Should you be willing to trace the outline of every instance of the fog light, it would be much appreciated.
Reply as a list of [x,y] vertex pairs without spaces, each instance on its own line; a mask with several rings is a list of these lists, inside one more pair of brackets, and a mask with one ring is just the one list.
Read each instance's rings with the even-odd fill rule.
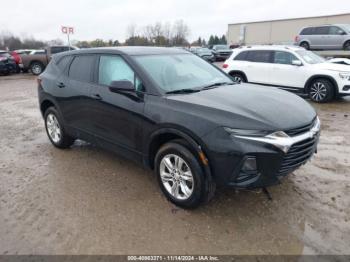
[[248,157],[245,161],[242,167],[242,171],[245,172],[249,172],[247,173],[257,171],[257,169],[256,158],[254,157]]

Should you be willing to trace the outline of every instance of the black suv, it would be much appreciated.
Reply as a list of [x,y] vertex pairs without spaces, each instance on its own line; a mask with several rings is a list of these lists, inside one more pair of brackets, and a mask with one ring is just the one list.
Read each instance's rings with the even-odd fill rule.
[[169,200],[182,207],[193,208],[213,197],[216,186],[229,186],[237,188],[261,188],[279,183],[279,179],[304,164],[315,152],[319,136],[320,124],[313,108],[302,99],[295,95],[278,89],[264,90],[251,84],[236,85],[231,78],[219,69],[195,55],[179,49],[143,47],[124,47],[120,48],[105,48],[74,51],[55,55],[46,70],[38,79],[40,109],[44,118],[47,134],[53,145],[59,148],[69,148],[76,139],[81,139],[112,150],[141,163],[155,170],[161,189]]

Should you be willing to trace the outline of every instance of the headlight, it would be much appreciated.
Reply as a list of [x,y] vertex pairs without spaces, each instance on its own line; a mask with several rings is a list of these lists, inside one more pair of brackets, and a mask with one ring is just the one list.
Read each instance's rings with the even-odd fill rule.
[[235,129],[227,127],[224,127],[225,131],[229,133],[230,135],[235,136],[243,136],[256,137],[260,137],[265,136],[272,133],[271,132],[271,131],[252,130],[239,129]]
[[344,80],[350,81],[350,73],[339,73],[340,78]]
[[269,131],[249,130],[235,129],[224,127],[224,128],[232,137],[261,142],[265,143],[270,144],[278,148],[285,153],[287,153],[292,145],[301,141],[312,138],[318,134],[320,130],[320,121],[318,117],[317,117],[316,121],[313,127],[308,131],[302,134],[295,136],[291,137],[287,135],[284,131],[279,131],[273,132]]

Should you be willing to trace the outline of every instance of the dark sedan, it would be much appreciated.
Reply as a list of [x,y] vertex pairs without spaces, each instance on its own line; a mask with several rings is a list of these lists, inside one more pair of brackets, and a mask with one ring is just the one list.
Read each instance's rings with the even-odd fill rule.
[[211,62],[215,62],[215,58],[211,50],[207,48],[197,47],[199,48],[194,48],[190,50],[191,52],[207,61],[213,63]]
[[228,47],[230,46],[224,45],[215,45],[212,47],[212,51],[214,56],[217,62],[218,61],[224,61],[231,56],[232,52],[232,50]]
[[11,73],[16,73],[17,71],[17,65],[13,57],[6,51],[0,51],[0,74],[7,75]]
[[214,194],[216,185],[238,188],[259,188],[278,184],[281,178],[307,162],[315,153],[319,137],[320,123],[314,109],[301,98],[291,93],[273,88],[266,90],[251,84],[236,85],[231,78],[219,69],[200,58],[184,50],[166,48],[124,47],[80,50],[55,55],[47,68],[38,80],[39,102],[48,136],[52,144],[59,148],[69,148],[77,138],[102,146],[154,169],[161,189],[167,198],[177,205],[186,208],[193,208],[210,199]]

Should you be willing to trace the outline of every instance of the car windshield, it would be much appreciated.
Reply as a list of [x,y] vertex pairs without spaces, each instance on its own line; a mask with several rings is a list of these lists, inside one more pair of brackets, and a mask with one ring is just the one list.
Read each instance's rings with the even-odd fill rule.
[[347,32],[350,33],[350,24],[345,24],[341,26],[345,29],[346,29]]
[[227,76],[216,68],[197,56],[190,54],[178,54],[174,55],[153,55],[135,56],[136,61],[149,75],[162,90],[166,92],[171,92],[184,89],[194,89],[199,90],[207,86],[219,83],[224,83],[233,84],[233,81]]
[[196,52],[201,53],[211,53],[211,51],[207,48],[200,48],[196,50],[198,51]]
[[322,57],[316,54],[311,51],[304,50],[303,50],[296,51],[297,54],[301,56],[301,57],[306,63],[311,64],[316,64],[325,62],[326,60]]
[[225,45],[218,45],[214,47],[216,50],[225,50],[229,49],[229,47]]

